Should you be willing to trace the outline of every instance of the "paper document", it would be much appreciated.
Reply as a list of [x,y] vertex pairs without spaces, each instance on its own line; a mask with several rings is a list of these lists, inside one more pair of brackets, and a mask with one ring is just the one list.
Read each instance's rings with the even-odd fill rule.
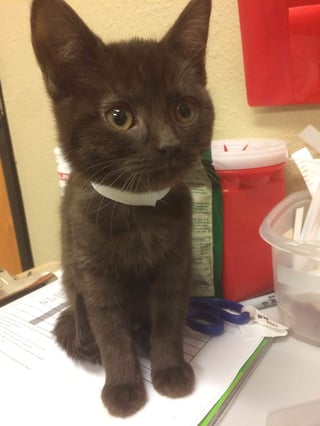
[[0,370],[1,424],[12,426],[23,424],[35,426],[62,425],[70,424],[99,426],[124,424],[129,426],[150,424],[157,425],[198,425],[226,391],[241,368],[261,343],[263,339],[259,337],[244,338],[237,327],[226,327],[226,331],[222,336],[211,338],[186,328],[185,337],[185,358],[193,367],[196,378],[196,388],[192,395],[179,399],[172,399],[159,395],[152,386],[149,361],[141,358],[141,367],[146,384],[148,400],[144,408],[134,415],[125,420],[111,417],[100,399],[100,393],[104,383],[104,371],[102,367],[88,364],[75,363],[57,346],[52,335],[52,330],[59,313],[67,304],[60,281],[56,281],[5,306],[0,309]]

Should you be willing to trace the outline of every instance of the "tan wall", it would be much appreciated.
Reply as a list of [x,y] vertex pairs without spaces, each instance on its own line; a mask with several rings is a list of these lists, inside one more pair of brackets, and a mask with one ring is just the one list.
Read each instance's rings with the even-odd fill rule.
[[[0,0],[0,77],[3,87],[12,139],[22,190],[34,257],[36,264],[59,258],[59,193],[53,149],[56,144],[54,124],[39,70],[36,64],[30,42],[29,19],[30,0]],[[246,100],[237,4],[237,0],[213,0],[213,13],[208,51],[208,67],[209,87],[215,103],[216,113],[215,138],[246,137],[267,137],[287,140],[291,152],[299,143],[297,135],[309,122],[316,126],[319,121],[319,106],[295,106],[276,108],[249,108]],[[105,41],[131,37],[136,35],[151,37],[161,36],[185,5],[188,0],[163,0],[159,1],[143,0],[123,0],[116,2],[109,0],[69,0],[69,3]],[[293,172],[289,171],[289,185],[290,191],[298,189],[301,180],[294,179]]]

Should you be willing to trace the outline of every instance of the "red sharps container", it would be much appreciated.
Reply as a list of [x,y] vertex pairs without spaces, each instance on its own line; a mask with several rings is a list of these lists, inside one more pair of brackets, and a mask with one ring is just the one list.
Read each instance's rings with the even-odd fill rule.
[[285,141],[261,139],[232,139],[230,140],[213,140],[212,145],[212,156],[213,164],[221,181],[223,202],[223,218],[224,224],[222,281],[224,297],[238,301],[265,293],[273,290],[273,274],[271,248],[259,235],[259,228],[262,222],[271,209],[285,197],[285,168],[287,160],[287,146]]

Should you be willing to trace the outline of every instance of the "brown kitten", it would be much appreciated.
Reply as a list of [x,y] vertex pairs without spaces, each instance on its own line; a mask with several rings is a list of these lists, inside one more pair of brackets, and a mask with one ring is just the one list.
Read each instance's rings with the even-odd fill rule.
[[62,247],[63,283],[71,306],[59,317],[55,332],[58,341],[72,358],[101,362],[106,372],[106,381],[102,391],[103,402],[113,415],[126,417],[144,406],[146,395],[137,357],[137,342],[150,353],[153,386],[162,394],[175,398],[189,394],[194,388],[194,371],[184,360],[183,339],[191,276],[191,198],[182,178],[198,161],[204,150],[210,146],[213,120],[213,107],[206,89],[205,55],[211,4],[211,0],[191,0],[169,32],[159,41],[134,39],[126,42],[106,44],[93,34],[71,8],[63,0],[33,0],[31,17],[32,43],[52,102],[62,149],[73,170],[62,201]]

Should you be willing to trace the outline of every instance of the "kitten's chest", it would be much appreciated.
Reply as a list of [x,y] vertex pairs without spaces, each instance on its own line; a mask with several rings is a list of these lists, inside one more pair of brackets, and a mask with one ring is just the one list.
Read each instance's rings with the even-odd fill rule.
[[120,223],[106,231],[106,239],[108,242],[108,250],[117,261],[132,268],[154,267],[160,265],[164,262],[168,261],[178,252],[184,252],[189,238],[190,228],[189,219],[184,215],[177,215],[170,211],[166,212],[156,213],[152,211],[139,217],[134,217],[131,222],[129,217],[126,223]]
[[[121,274],[150,275],[156,270],[163,268],[166,264],[174,262],[180,257],[189,258],[191,250],[191,199],[189,191],[185,186],[181,185],[170,192],[164,199],[157,203],[156,207],[133,207],[122,205],[100,197],[92,198],[67,197],[63,204],[63,229],[72,231],[65,233],[64,240],[66,245],[77,259],[81,257],[89,264],[103,266],[108,274]],[[71,190],[68,194],[75,194]]]
[[101,240],[101,251],[103,255],[112,259],[114,264],[121,265],[121,269],[138,270],[160,267],[178,256],[188,256],[191,243],[191,203],[188,191],[180,190],[168,197],[154,208],[148,207],[138,208],[111,204],[100,218],[95,231]]
[[143,230],[142,228],[125,232],[122,234],[112,236],[114,244],[111,250],[115,259],[125,267],[126,266],[131,270],[141,271],[150,268],[154,268],[159,266],[165,261],[169,260],[173,252],[173,247],[177,245],[179,239],[178,235],[171,234],[167,226],[157,227],[159,228],[154,229],[144,226]]

